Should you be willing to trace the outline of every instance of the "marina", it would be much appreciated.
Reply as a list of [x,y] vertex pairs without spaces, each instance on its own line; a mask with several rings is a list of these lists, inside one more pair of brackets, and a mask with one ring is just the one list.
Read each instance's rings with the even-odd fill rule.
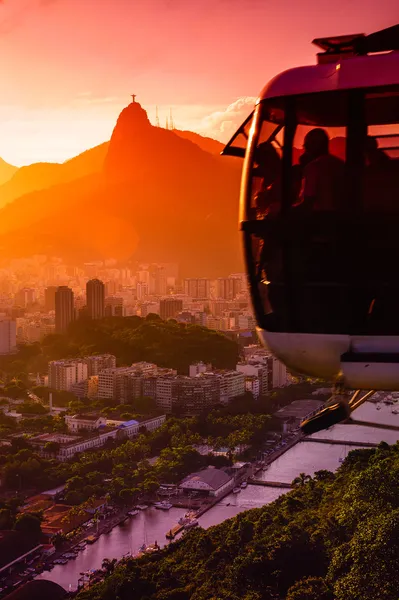
[[259,467],[253,479],[243,482],[212,506],[196,513],[189,514],[186,508],[170,507],[168,501],[157,502],[157,506],[141,505],[130,511],[119,527],[112,527],[100,536],[92,535],[75,547],[78,551],[68,559],[64,554],[50,571],[43,571],[37,579],[49,579],[58,583],[68,590],[76,590],[80,574],[101,568],[103,558],[118,559],[145,551],[154,551],[182,535],[183,531],[198,526],[207,529],[237,515],[241,512],[269,504],[290,490],[292,481],[301,473],[313,476],[315,472],[323,469],[334,471],[339,468],[350,451],[359,448],[374,447],[382,440],[391,444],[399,440],[399,430],[384,429],[384,425],[399,424],[399,416],[391,414],[392,406],[384,403],[367,402],[354,413],[356,421],[371,422],[377,420],[377,427],[341,424],[301,440],[297,436],[285,444],[279,444],[276,452],[268,456],[269,464]]

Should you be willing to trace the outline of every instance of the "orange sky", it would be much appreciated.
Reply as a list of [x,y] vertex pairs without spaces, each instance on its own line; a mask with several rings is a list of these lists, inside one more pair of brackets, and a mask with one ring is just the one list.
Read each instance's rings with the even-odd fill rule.
[[310,43],[313,38],[328,35],[373,31],[399,22],[399,0],[0,0],[0,156],[9,162],[20,165],[43,160],[62,161],[109,138],[119,112],[130,100],[129,94],[135,92],[154,123],[157,104],[162,125],[171,105],[177,127],[197,131],[225,141],[249,112],[251,103],[266,81],[278,72],[289,67],[314,62],[315,51]]

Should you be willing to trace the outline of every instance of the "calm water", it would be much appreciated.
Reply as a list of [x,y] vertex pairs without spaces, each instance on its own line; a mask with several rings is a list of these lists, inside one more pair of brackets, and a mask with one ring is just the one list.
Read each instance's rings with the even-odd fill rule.
[[[128,552],[136,553],[145,540],[148,545],[156,541],[161,545],[167,543],[165,535],[184,513],[186,509],[172,509],[166,512],[151,508],[141,512],[123,525],[115,528],[108,535],[102,535],[96,543],[87,547],[78,556],[76,560],[70,561],[65,565],[58,565],[50,572],[45,572],[37,578],[53,580],[66,589],[75,589],[80,573],[87,570],[100,568],[103,558],[120,558]],[[258,473],[261,479],[279,482],[290,483],[301,472],[312,475],[317,471],[323,469],[335,471],[350,451],[360,447],[344,444],[348,441],[377,443],[382,440],[392,444],[399,439],[399,432],[357,425],[338,425],[311,437],[322,439],[330,439],[344,442],[340,444],[319,443],[302,441],[273,462],[267,471]],[[281,495],[287,492],[288,488],[274,487],[249,486],[238,494],[230,494],[202,516],[199,520],[201,527],[207,528],[233,517],[239,513],[248,509],[260,507],[273,501]],[[367,403],[354,412],[354,418],[360,421],[366,421],[399,426],[399,415],[392,414],[392,407],[381,404],[381,409],[377,411],[375,403]]]
[[182,509],[173,508],[168,511],[162,511],[150,508],[127,520],[123,525],[115,527],[110,533],[101,535],[97,541],[80,552],[75,560],[71,560],[65,565],[56,565],[50,572],[46,571],[39,575],[38,579],[52,580],[68,590],[69,586],[75,590],[81,572],[100,568],[104,558],[120,558],[128,552],[136,553],[145,540],[148,545],[157,541],[162,547],[167,542],[165,535],[186,511]]
[[273,488],[249,485],[246,489],[241,490],[239,494],[230,494],[220,502],[204,514],[199,520],[199,525],[205,529],[211,526],[216,525],[225,520],[231,518],[244,511],[254,508],[259,508],[277,499],[280,495],[289,491],[287,488]]
[[289,483],[301,472],[312,475],[317,471],[323,469],[334,471],[340,466],[340,459],[344,459],[350,450],[356,449],[356,446],[333,444],[316,443],[303,441],[297,444],[274,461],[265,472],[261,471],[258,475],[261,480]]

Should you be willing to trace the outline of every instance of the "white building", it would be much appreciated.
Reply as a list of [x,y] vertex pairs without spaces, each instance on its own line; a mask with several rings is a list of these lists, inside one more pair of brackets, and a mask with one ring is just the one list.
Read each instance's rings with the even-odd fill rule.
[[271,388],[269,383],[270,377],[269,369],[270,365],[268,365],[267,361],[261,363],[250,359],[246,362],[238,363],[236,366],[236,370],[244,374],[247,379],[254,377],[258,379],[259,383],[259,393],[264,394]]
[[58,390],[68,391],[72,385],[88,379],[88,368],[86,363],[84,360],[74,359],[68,360],[51,361],[48,366],[49,378],[49,387]]
[[69,431],[76,433],[82,430],[89,431],[98,430],[102,426],[106,426],[106,418],[97,416],[89,415],[65,415],[65,422]]
[[245,394],[245,375],[237,371],[225,371],[217,374],[220,382],[220,401],[223,403],[227,403],[233,398]]
[[211,466],[187,477],[180,483],[179,488],[185,492],[194,491],[207,493],[207,495],[217,497],[225,493],[234,487],[234,478],[223,471],[214,467]]
[[286,386],[288,383],[288,379],[286,366],[276,358],[272,356],[272,380],[273,388],[278,388]]
[[259,397],[260,393],[261,385],[260,379],[258,377],[254,376],[247,376],[245,379],[245,387],[246,391],[251,392],[253,396],[255,399]]
[[66,461],[73,457],[75,454],[96,448],[102,447],[109,439],[114,439],[126,437],[134,437],[139,433],[140,427],[148,431],[153,431],[162,425],[166,418],[165,414],[151,419],[135,423],[130,422],[122,423],[125,427],[118,426],[111,430],[89,438],[84,439],[78,436],[70,434],[59,434],[55,433],[49,434],[42,434],[30,440],[33,446],[38,449],[39,453],[43,456],[53,458],[52,454],[46,453],[45,446],[49,441],[58,443],[60,447],[56,457],[59,461]]
[[176,380],[176,377],[171,375],[159,377],[156,380],[156,404],[159,409],[169,414],[172,411],[172,407],[178,396],[178,392]]
[[111,398],[124,403],[131,398],[135,398],[144,395],[142,392],[142,380],[144,376],[152,375],[156,375],[158,367],[154,364],[146,362],[138,362],[129,367],[111,368],[105,369],[98,374],[98,398]]
[[198,362],[193,364],[189,366],[189,375],[190,377],[194,377],[202,373],[204,373],[210,370],[211,370],[211,366],[206,364],[202,362]]
[[84,360],[86,362],[88,369],[88,376],[95,376],[99,374],[102,370],[116,367],[116,356],[109,354],[103,354],[101,355],[94,355],[85,357]]
[[8,354],[12,353],[16,351],[16,323],[14,320],[4,319],[0,319],[0,355]]

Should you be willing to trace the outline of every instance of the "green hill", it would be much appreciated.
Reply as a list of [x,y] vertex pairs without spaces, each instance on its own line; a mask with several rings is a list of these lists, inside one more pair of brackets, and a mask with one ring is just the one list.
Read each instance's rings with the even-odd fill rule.
[[132,598],[155,600],[396,600],[399,596],[399,571],[396,566],[399,552],[399,444],[391,447],[382,442],[377,450],[353,450],[335,476],[327,471],[319,471],[310,481],[305,477],[298,478],[295,489],[264,508],[251,510],[206,531],[198,529],[189,533],[182,541],[174,543],[155,555],[148,555],[138,560],[128,559],[104,582],[78,595],[79,600],[127,600]]
[[177,369],[181,374],[187,374],[189,365],[198,361],[210,363],[217,368],[235,368],[239,352],[238,345],[219,332],[195,325],[182,324],[172,320],[163,321],[156,315],[150,315],[145,319],[137,316],[129,317],[111,317],[96,321],[80,320],[71,325],[67,335],[52,334],[48,336],[40,343],[21,347],[19,354],[0,356],[0,371],[11,374],[41,371],[46,368],[49,360],[78,357],[92,354],[111,353],[117,357],[118,365],[130,365],[134,362],[141,361],[153,362],[159,366]]

